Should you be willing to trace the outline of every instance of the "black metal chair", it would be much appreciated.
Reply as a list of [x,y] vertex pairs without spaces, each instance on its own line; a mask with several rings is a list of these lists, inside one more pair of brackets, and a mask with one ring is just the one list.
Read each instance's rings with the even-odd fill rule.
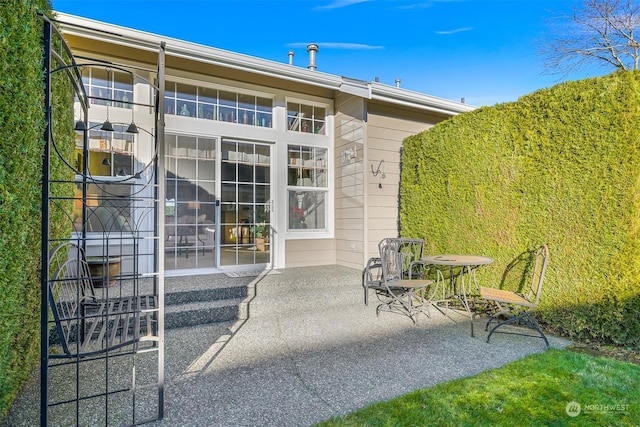
[[100,298],[96,294],[89,268],[83,249],[71,242],[66,242],[53,249],[50,258],[50,272],[48,282],[48,297],[55,333],[50,339],[50,344],[59,344],[62,352],[50,352],[49,358],[80,358],[118,349],[145,341],[158,341],[157,313],[158,309],[157,300],[153,295],[136,295],[126,296],[118,292],[118,298]]
[[362,282],[364,290],[364,302],[368,307],[369,295],[369,290],[373,290],[375,291],[383,289],[382,278],[382,267],[380,257],[371,257],[367,262],[367,264],[363,270],[362,277]]
[[424,241],[420,239],[396,238],[385,238],[378,244],[380,257],[370,258],[363,272],[363,285],[365,289],[365,304],[368,304],[368,294],[370,289],[374,290],[380,302],[376,309],[377,315],[382,311],[388,311],[407,315],[415,322],[419,313],[430,315],[428,309],[431,304],[427,296],[429,292],[428,288],[436,285],[436,281],[424,278],[425,272],[425,266],[422,261]]
[[[532,276],[528,288],[522,293],[487,287],[481,287],[480,292],[481,297],[495,304],[497,311],[489,317],[484,330],[488,331],[491,324],[495,322],[488,335],[487,340],[488,343],[493,333],[506,333],[538,337],[543,338],[548,349],[549,344],[547,339],[533,315],[538,305],[540,298],[549,255],[548,245],[544,244],[532,253],[533,258],[531,266]],[[517,323],[522,324],[537,331],[539,335],[533,335],[511,331],[495,331],[503,326]],[[500,318],[507,318],[501,321]]]

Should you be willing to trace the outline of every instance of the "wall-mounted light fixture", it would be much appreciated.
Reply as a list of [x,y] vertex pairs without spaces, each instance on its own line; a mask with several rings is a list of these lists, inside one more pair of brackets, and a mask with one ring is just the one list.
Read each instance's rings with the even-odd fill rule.
[[349,148],[342,151],[343,163],[343,164],[348,163],[351,159],[355,159],[357,155],[357,149],[355,145],[351,148]]
[[384,164],[384,159],[382,159],[379,163],[376,170],[374,172],[374,167],[372,163],[371,166],[371,171],[373,176],[376,177],[380,174],[380,181],[378,187],[382,189],[382,179],[385,179],[386,177],[383,166]]
[[354,145],[355,146],[346,149],[342,151],[342,164],[350,163],[351,159],[355,159],[357,154],[356,146]]

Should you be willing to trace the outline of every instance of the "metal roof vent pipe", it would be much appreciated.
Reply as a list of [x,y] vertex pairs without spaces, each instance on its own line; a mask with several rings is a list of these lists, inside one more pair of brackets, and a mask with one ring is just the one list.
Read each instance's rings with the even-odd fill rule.
[[288,61],[289,65],[293,65],[293,62],[295,54],[293,51],[289,51],[288,54]]
[[317,69],[316,64],[316,53],[318,52],[319,48],[317,44],[309,44],[307,47],[307,51],[309,54],[309,62],[308,69],[312,70],[316,70]]
[[396,78],[395,81],[396,87],[399,88],[400,88],[401,79],[400,78]]

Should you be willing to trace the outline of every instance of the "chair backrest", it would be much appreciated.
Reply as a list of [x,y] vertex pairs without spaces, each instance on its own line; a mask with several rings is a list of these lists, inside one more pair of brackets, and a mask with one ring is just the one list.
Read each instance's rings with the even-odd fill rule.
[[82,248],[70,242],[65,242],[54,249],[49,258],[48,297],[50,307],[56,326],[56,332],[65,353],[71,355],[70,342],[80,342],[80,325],[83,319],[81,309],[83,302],[94,302],[96,299],[89,268]]
[[386,281],[390,281],[408,278],[412,262],[421,260],[423,256],[424,241],[422,239],[402,238],[384,238],[379,244],[379,250],[382,267],[383,279]]
[[537,306],[540,298],[549,257],[549,249],[547,244],[544,244],[537,249],[534,256],[534,260],[531,284],[526,296],[528,300],[532,302]]

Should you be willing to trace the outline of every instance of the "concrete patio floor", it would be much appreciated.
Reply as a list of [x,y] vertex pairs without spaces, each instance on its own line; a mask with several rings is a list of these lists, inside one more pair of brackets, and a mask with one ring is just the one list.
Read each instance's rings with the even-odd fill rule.
[[[154,426],[308,426],[330,417],[350,412],[375,402],[387,400],[412,391],[500,366],[546,348],[541,339],[501,334],[492,336],[491,343],[486,343],[483,319],[475,319],[476,337],[470,337],[469,319],[457,315],[455,324],[432,309],[430,319],[422,315],[416,325],[407,317],[385,311],[376,316],[376,298],[372,296],[369,307],[364,305],[360,271],[337,266],[285,269],[249,280],[254,291],[248,298],[248,318],[224,325],[214,324],[166,331],[164,419],[146,425]],[[39,423],[38,375],[34,375],[5,421],[6,426],[33,426]],[[571,343],[548,335],[551,346],[561,348]]]

